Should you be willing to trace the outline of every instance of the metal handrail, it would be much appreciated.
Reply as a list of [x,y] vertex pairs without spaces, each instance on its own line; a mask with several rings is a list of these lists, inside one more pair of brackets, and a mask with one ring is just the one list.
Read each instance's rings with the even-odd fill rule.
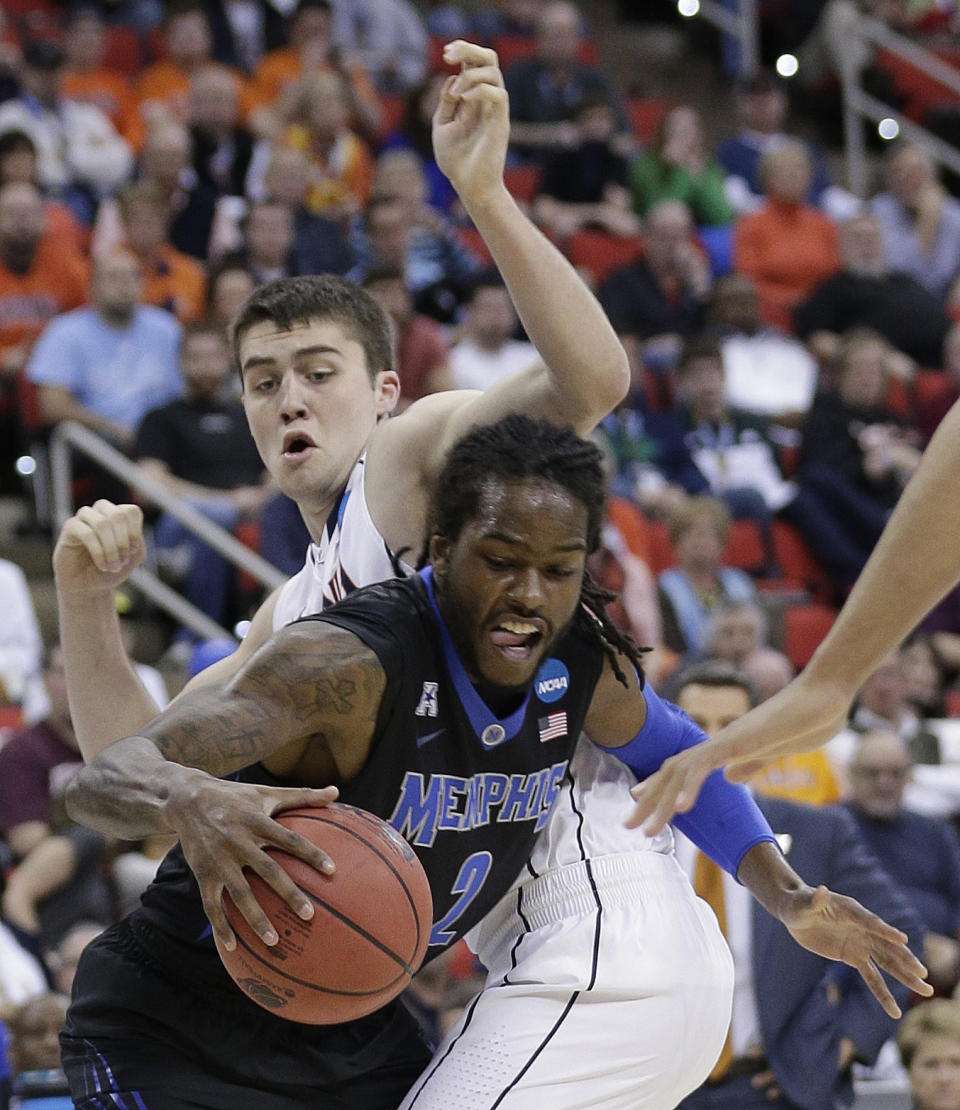
[[753,73],[759,66],[759,32],[757,10],[757,0],[739,0],[736,11],[731,11],[729,7],[716,0],[699,0],[699,15],[725,33],[739,40],[740,54],[740,72],[745,75]]
[[[73,469],[72,452],[83,454],[136,491],[139,495],[175,518],[223,557],[269,589],[274,589],[286,581],[284,574],[225,530],[165,488],[154,478],[145,473],[103,438],[77,422],[65,421],[55,427],[50,438],[50,472],[54,525],[57,533],[74,511],[71,495]],[[203,638],[229,637],[233,635],[163,582],[149,569],[140,566],[130,576],[130,580],[152,601],[178,621]]]
[[[866,146],[861,122],[863,118],[877,122],[888,117],[896,120],[900,133],[910,141],[925,148],[939,163],[960,174],[960,151],[922,127],[903,117],[891,106],[864,92],[860,85],[860,73],[853,58],[865,56],[863,51],[848,48],[842,55],[841,81],[843,101],[845,155],[848,187],[858,196],[865,196],[869,186]],[[872,17],[859,16],[852,32],[866,43],[882,47],[909,62],[960,96],[960,72],[928,50]]]

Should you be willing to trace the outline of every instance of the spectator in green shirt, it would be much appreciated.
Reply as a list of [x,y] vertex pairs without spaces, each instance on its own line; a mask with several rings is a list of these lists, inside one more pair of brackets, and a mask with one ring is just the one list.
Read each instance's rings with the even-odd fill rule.
[[660,125],[653,145],[630,164],[628,182],[632,195],[634,211],[642,217],[657,202],[667,199],[682,200],[690,209],[697,225],[719,225],[732,223],[734,211],[727,199],[724,188],[725,173],[722,166],[707,154],[701,121],[697,112],[689,106],[678,106],[667,113]]

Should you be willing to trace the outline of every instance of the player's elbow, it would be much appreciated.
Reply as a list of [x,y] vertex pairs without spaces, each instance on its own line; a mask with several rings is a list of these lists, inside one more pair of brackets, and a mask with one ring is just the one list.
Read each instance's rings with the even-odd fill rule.
[[609,392],[606,399],[609,403],[608,411],[619,405],[626,397],[629,391],[631,383],[631,371],[629,358],[625,349],[618,341],[615,356],[611,358],[609,368],[605,376],[605,383]]
[[631,374],[628,356],[621,344],[617,342],[615,349],[599,359],[595,366],[589,385],[582,399],[587,410],[595,423],[619,406],[628,393],[631,381]]

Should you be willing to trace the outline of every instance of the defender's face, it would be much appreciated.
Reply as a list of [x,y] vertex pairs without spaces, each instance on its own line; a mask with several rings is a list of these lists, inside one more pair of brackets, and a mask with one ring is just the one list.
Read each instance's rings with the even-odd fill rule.
[[252,326],[240,339],[240,356],[244,406],[253,437],[264,463],[282,491],[305,507],[327,505],[340,493],[379,418],[393,410],[400,386],[394,371],[383,371],[371,383],[363,348],[339,322],[320,321],[298,324],[288,332],[267,321]]
[[560,485],[539,479],[509,482],[491,479],[482,497],[478,513],[453,544],[439,535],[431,539],[431,556],[438,584],[438,604],[463,661],[472,678],[502,690],[520,690],[529,685],[542,661],[573,618],[579,598],[585,566],[588,508]]

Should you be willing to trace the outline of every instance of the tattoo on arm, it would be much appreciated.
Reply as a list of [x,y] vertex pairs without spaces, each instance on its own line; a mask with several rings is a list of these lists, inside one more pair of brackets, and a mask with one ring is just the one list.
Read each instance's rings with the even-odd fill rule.
[[202,687],[180,699],[140,733],[151,738],[166,759],[224,776],[296,741],[367,743],[371,737],[385,685],[385,676],[376,654],[351,633],[317,620],[289,627],[260,649],[226,686]]

